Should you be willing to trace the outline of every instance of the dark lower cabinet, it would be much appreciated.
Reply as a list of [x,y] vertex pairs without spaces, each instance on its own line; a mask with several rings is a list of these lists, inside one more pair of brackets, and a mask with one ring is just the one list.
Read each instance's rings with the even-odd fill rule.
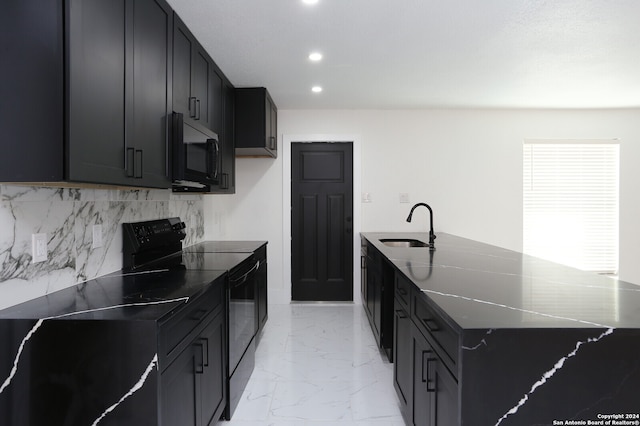
[[[422,302],[417,295],[412,295],[411,284],[397,272],[395,278],[394,323],[394,386],[400,402],[402,414],[407,424],[419,426],[451,426],[459,424],[459,410],[458,381],[440,357],[444,356],[440,343],[431,335],[425,335],[415,323],[419,321],[415,314],[422,311],[414,306]],[[435,333],[440,332],[434,328]]]
[[412,412],[413,424],[417,426],[448,426],[458,424],[458,388],[456,380],[443,364],[437,353],[429,343],[426,337],[422,335],[415,325],[411,324],[411,342],[413,365],[413,395]]
[[161,388],[162,426],[197,426],[215,424],[219,419],[223,411],[225,403],[225,361],[224,356],[225,338],[223,315],[221,311],[195,338],[166,369],[161,376]]
[[389,361],[393,362],[393,287],[394,273],[392,267],[384,260],[379,252],[372,246],[367,246],[365,263],[366,265],[366,274],[364,303],[371,327],[379,347],[383,349],[387,355]]
[[409,315],[405,309],[396,300],[394,309],[394,387],[398,396],[404,418],[410,424],[413,416],[408,415],[412,412],[413,394],[413,388],[412,347],[411,322]]

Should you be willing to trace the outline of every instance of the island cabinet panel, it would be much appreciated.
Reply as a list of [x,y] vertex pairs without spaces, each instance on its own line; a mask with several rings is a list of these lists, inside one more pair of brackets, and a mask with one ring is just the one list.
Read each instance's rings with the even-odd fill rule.
[[68,69],[66,82],[68,91],[67,104],[68,116],[67,120],[66,177],[72,181],[107,184],[166,188],[170,187],[168,150],[169,139],[168,116],[171,104],[172,11],[164,0],[96,0],[92,1],[70,0],[67,4],[67,29],[66,36]]
[[617,424],[640,424],[640,309],[640,291],[637,285],[559,265],[519,253],[443,233],[439,234],[435,250],[384,246],[380,239],[427,239],[427,233],[363,233],[366,240],[394,270],[394,384],[404,419],[410,425],[468,426],[485,425],[508,426],[538,425],[606,424],[606,420],[629,422]]

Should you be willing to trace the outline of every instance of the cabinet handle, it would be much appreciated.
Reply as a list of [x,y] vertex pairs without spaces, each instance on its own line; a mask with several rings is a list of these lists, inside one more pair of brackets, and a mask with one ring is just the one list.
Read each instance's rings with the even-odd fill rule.
[[426,388],[427,392],[436,392],[436,390],[435,369],[437,359],[431,357],[426,359],[427,365],[426,367],[427,371],[427,375]]
[[438,326],[436,321],[432,319],[427,319],[423,318],[422,321],[428,330],[428,331],[432,332],[436,332],[440,330],[440,328]]
[[193,312],[193,313],[190,317],[191,320],[196,321],[201,321],[204,317],[205,315],[208,311],[209,310],[205,308],[201,308]]
[[208,360],[209,362],[209,350],[208,345],[209,347],[208,341],[209,343],[208,338],[201,338],[197,340],[199,341],[197,342],[201,345],[203,352],[203,363],[204,367],[208,367],[209,365]]
[[139,164],[139,167],[137,166],[134,167],[135,174],[134,178],[141,179],[143,176],[143,150],[137,150],[135,151],[137,158],[140,160],[135,164]]
[[394,311],[396,312],[396,313],[399,318],[404,319],[408,318],[408,316],[405,312],[404,310],[400,309]]
[[365,269],[366,267],[366,258],[365,256],[361,256],[361,269]]
[[[428,383],[429,381],[429,372],[427,367],[426,369],[425,366],[429,367],[428,366],[428,358],[426,364],[425,359],[425,355],[429,356],[428,355],[432,352],[428,350],[427,351],[423,350],[422,352],[421,369],[421,379],[422,383]],[[427,374],[426,379],[425,376],[425,371]]]
[[194,370],[195,374],[204,374],[204,346],[203,341],[199,340],[194,343],[194,346],[196,346],[200,349],[195,351],[195,355],[194,366]]
[[215,168],[213,176],[213,179],[217,179],[220,169],[220,153],[219,142],[218,140],[214,140],[215,154]]
[[196,97],[189,97],[189,115],[191,118],[195,118],[196,116]]
[[134,148],[126,148],[126,176],[129,177],[134,177],[134,170],[135,152]]

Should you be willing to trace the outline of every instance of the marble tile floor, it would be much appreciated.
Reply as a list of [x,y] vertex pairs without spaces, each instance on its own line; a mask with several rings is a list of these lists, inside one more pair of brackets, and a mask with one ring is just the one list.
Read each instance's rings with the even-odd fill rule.
[[256,366],[231,421],[221,422],[220,426],[308,426],[321,425],[366,426],[404,426],[393,384],[393,367],[377,347],[364,310],[360,304],[289,304],[291,305],[269,305],[269,319],[264,329],[256,354]]

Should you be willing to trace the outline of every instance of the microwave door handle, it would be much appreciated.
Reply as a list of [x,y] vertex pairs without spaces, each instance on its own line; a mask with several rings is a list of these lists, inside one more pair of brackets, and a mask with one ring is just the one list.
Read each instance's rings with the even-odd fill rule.
[[215,170],[213,176],[214,180],[218,178],[218,176],[220,168],[220,155],[219,142],[218,140],[214,140],[215,150]]
[[212,165],[211,167],[212,160],[211,162],[213,140],[209,139],[206,142],[206,173],[207,177],[211,177],[212,173]]

